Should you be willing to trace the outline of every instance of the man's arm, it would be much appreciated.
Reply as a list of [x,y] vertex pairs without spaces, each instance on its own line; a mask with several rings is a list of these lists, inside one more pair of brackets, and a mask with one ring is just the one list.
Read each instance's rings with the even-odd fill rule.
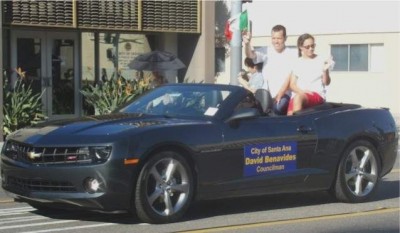
[[248,57],[252,59],[255,59],[256,57],[256,55],[251,45],[251,33],[247,31],[242,33],[242,39],[245,50],[246,57]]

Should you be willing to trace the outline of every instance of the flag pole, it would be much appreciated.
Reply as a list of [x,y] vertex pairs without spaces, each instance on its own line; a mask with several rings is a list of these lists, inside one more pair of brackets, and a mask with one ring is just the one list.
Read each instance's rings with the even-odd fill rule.
[[[232,39],[230,42],[230,84],[233,85],[238,85],[238,83],[237,76],[241,69],[242,65],[242,40],[241,31],[239,30],[234,30],[233,32]],[[234,16],[241,13],[242,9],[242,0],[231,0],[231,17],[235,17]]]

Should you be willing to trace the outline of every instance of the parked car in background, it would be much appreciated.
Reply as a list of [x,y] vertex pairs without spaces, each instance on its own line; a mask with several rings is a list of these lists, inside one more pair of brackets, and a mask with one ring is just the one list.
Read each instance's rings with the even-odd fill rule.
[[268,100],[263,93],[252,94],[239,86],[207,84],[168,84],[155,89],[109,115],[91,116],[74,119],[53,121],[17,131],[8,136],[1,154],[1,176],[3,189],[17,200],[25,202],[38,209],[55,208],[79,208],[108,211],[121,210],[135,212],[142,221],[153,223],[165,223],[179,220],[193,201],[211,199],[289,192],[328,190],[342,202],[362,202],[370,199],[379,187],[380,178],[390,172],[396,159],[398,144],[398,135],[394,119],[387,109],[369,109],[354,104],[328,103],[298,112],[293,116],[275,116],[270,113]]

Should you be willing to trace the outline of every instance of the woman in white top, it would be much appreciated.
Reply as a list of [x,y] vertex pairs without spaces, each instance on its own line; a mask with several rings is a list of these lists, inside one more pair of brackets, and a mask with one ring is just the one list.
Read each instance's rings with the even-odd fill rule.
[[333,66],[333,62],[332,58],[326,60],[314,53],[315,46],[316,46],[314,37],[309,34],[303,34],[298,39],[297,44],[299,51],[299,57],[294,66],[290,80],[290,89],[295,93],[290,101],[287,115],[291,115],[295,112],[305,108],[321,104],[325,102],[325,94],[326,92],[325,87],[329,85],[331,81],[329,74],[329,69]]

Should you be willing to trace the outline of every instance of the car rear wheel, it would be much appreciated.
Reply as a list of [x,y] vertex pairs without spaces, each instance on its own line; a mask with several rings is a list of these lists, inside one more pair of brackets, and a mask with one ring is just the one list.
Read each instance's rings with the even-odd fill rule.
[[152,223],[165,223],[177,221],[185,212],[189,206],[193,196],[193,176],[189,166],[184,158],[179,153],[169,151],[159,153],[154,156],[146,163],[141,171],[136,187],[135,198],[135,206],[137,215],[142,221]]
[[380,162],[377,151],[373,145],[367,141],[361,140],[353,143],[345,150],[338,169],[335,187],[335,194],[337,199],[344,202],[362,202],[368,200],[373,195],[377,188],[379,182]]

